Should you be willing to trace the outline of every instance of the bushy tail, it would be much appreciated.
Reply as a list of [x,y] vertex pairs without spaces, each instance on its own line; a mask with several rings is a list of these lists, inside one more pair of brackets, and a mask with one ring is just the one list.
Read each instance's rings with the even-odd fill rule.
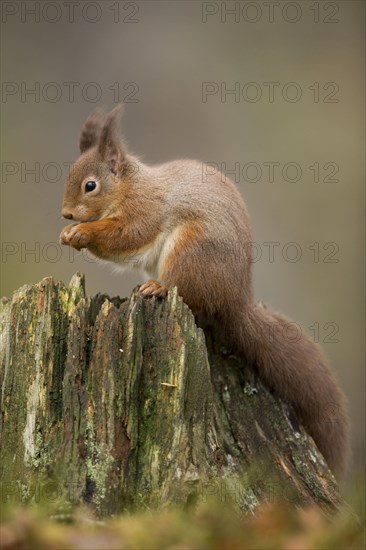
[[307,336],[299,326],[283,316],[266,308],[259,303],[239,314],[235,324],[231,324],[230,330],[234,337],[234,342],[258,370],[259,375],[267,386],[271,388],[286,401],[292,404],[302,421],[308,433],[312,436],[332,471],[337,475],[343,476],[347,464],[349,445],[348,441],[349,435],[348,419],[345,396],[334,379],[329,366],[319,347]]

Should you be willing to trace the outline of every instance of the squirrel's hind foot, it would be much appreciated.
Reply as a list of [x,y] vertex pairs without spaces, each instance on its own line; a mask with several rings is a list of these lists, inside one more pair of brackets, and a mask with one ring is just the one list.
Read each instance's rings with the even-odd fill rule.
[[140,286],[139,289],[139,293],[140,293],[145,297],[155,296],[156,297],[164,298],[167,296],[168,290],[168,289],[156,281],[154,280],[150,280]]

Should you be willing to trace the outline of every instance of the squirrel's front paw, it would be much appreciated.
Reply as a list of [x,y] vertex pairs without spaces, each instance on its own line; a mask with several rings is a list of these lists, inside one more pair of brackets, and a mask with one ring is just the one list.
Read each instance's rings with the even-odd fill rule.
[[69,234],[72,228],[77,227],[75,226],[79,225],[74,223],[67,226],[61,231],[59,239],[59,243],[62,245],[69,245]]
[[79,223],[77,224],[72,224],[68,226],[63,229],[60,235],[60,244],[68,245],[71,246],[77,250],[81,250],[81,249],[86,247],[90,241],[90,232],[87,223]]

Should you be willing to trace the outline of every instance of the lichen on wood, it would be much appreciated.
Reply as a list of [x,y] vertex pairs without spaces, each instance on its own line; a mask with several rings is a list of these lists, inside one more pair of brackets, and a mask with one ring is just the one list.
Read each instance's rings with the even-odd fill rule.
[[301,505],[314,502],[327,511],[341,503],[337,485],[323,458],[289,406],[266,389],[251,368],[240,358],[228,352],[209,327],[197,328],[193,315],[173,288],[166,299],[142,298],[135,289],[129,300],[99,295],[91,298],[86,295],[83,276],[76,274],[67,286],[48,277],[36,285],[26,285],[13,294],[12,299],[2,299],[0,309],[1,454],[3,499],[25,500],[52,494],[75,503],[86,503],[103,516],[142,507],[186,506],[215,496],[221,499],[234,498],[239,508],[252,511],[263,501],[281,497]]

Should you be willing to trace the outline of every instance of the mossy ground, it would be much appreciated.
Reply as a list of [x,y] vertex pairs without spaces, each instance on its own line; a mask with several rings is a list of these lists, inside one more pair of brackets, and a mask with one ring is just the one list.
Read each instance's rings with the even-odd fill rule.
[[56,501],[51,505],[40,502],[36,506],[29,504],[25,506],[7,505],[3,510],[0,528],[0,545],[3,550],[32,550],[127,549],[196,550],[200,549],[215,550],[283,550],[331,550],[365,549],[363,488],[363,479],[352,480],[353,491],[348,491],[348,504],[333,514],[325,514],[315,506],[300,509],[288,503],[276,501],[261,505],[254,513],[240,514],[228,495],[208,498],[187,509],[152,510],[148,509],[137,513],[127,513],[99,522],[90,509],[63,507],[61,502]]
[[326,518],[315,506],[304,510],[289,509],[279,504],[263,505],[255,516],[240,517],[224,504],[210,503],[202,506],[196,511],[171,510],[158,513],[149,511],[108,520],[104,522],[95,521],[86,510],[76,510],[72,516],[66,515],[55,516],[50,518],[38,510],[28,508],[13,510],[9,515],[6,522],[0,526],[1,546],[4,550],[28,550],[126,549],[209,549],[226,550],[265,549],[303,550],[322,549],[343,550],[364,548],[364,535],[362,525],[359,518],[349,510],[342,510],[331,518]]

